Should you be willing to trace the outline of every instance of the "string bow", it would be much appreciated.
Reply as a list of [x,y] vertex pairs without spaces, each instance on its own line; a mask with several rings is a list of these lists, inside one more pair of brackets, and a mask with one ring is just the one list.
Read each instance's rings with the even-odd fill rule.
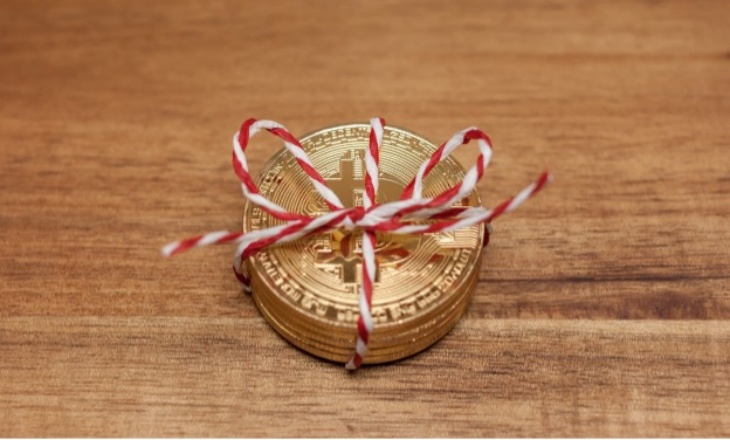
[[[365,156],[365,169],[363,206],[346,208],[313,165],[299,141],[278,122],[252,119],[245,121],[233,138],[233,168],[241,183],[244,196],[270,215],[284,222],[278,226],[247,232],[218,231],[167,244],[161,251],[168,257],[195,247],[232,242],[238,243],[233,264],[234,273],[245,291],[251,292],[250,279],[243,261],[262,249],[340,228],[350,230],[361,228],[363,232],[362,249],[362,283],[359,289],[359,316],[357,324],[357,340],[354,354],[345,366],[350,370],[357,369],[362,364],[373,329],[373,320],[371,312],[373,288],[377,266],[375,256],[376,232],[388,232],[394,234],[423,234],[449,231],[477,224],[486,224],[484,246],[488,243],[490,230],[489,223],[498,216],[512,211],[537,192],[551,179],[550,174],[546,172],[515,196],[507,199],[492,209],[480,207],[453,207],[454,204],[470,194],[488,166],[492,155],[491,141],[484,132],[472,127],[458,132],[442,145],[420,167],[415,177],[404,189],[399,200],[377,205],[379,154],[383,140],[385,121],[381,118],[371,118],[370,125],[369,143]],[[251,138],[263,129],[281,139],[331,211],[317,217],[289,211],[261,195],[250,173],[245,153]],[[423,197],[423,181],[438,163],[446,159],[456,148],[475,140],[480,151],[475,163],[468,171],[461,182],[433,197]]]

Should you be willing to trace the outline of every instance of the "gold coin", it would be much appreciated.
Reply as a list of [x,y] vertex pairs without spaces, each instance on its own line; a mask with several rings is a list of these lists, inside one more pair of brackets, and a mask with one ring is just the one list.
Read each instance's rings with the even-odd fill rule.
[[[374,288],[372,312],[375,326],[366,363],[393,360],[421,350],[445,334],[461,316],[470,295],[482,254],[483,227],[473,226],[450,232],[416,235],[378,234],[376,252],[379,267]],[[252,278],[254,300],[266,319],[287,339],[304,350],[325,358],[340,361],[351,353],[354,346],[358,313],[358,286],[362,278],[361,231],[342,231],[338,230],[263,250],[246,262]],[[370,126],[363,124],[353,124],[324,129],[305,137],[300,141],[314,165],[346,207],[361,205],[364,191],[364,152],[368,145]],[[386,127],[381,147],[378,204],[397,200],[420,166],[437,148],[419,136],[397,128]],[[291,211],[318,216],[328,211],[326,205],[290,154],[282,149],[263,167],[258,180],[261,194]],[[424,196],[433,196],[458,183],[464,177],[464,170],[455,160],[445,159],[424,181]],[[250,231],[282,224],[250,203],[244,213],[244,230]],[[478,206],[480,202],[477,193],[472,193],[456,205]]]
[[[443,307],[429,314],[423,314],[415,326],[400,326],[389,332],[381,332],[377,338],[371,340],[370,349],[371,354],[376,350],[404,344],[414,339],[427,336],[428,332],[433,331],[444,323],[448,314],[463,303],[467,302],[477,275],[475,270],[474,278],[463,290],[453,293],[451,302],[445,303]],[[342,348],[349,353],[354,343],[355,335],[351,328],[341,332],[333,331],[332,327],[312,325],[305,320],[293,319],[286,319],[282,326],[291,326],[290,333],[298,335],[310,341],[311,344],[319,347]],[[255,296],[255,301],[271,315],[291,316],[286,307],[282,307],[274,294],[269,293],[265,286],[259,284],[255,276],[254,281],[254,290],[259,293]]]
[[[466,297],[453,305],[451,310],[431,323],[432,328],[420,327],[411,332],[412,336],[397,344],[377,344],[373,340],[370,344],[368,353],[366,357],[366,363],[371,364],[389,362],[407,357],[417,353],[427,348],[447,334],[456,324],[465,310],[472,293],[476,278],[475,276],[468,288]],[[283,337],[294,345],[312,354],[332,361],[345,362],[352,356],[354,343],[356,339],[354,335],[345,341],[345,345],[337,346],[321,342],[315,339],[315,334],[310,331],[303,331],[292,322],[288,322],[285,317],[280,320],[278,315],[271,313],[263,303],[259,302],[263,295],[258,295],[254,297],[261,313],[267,320]]]

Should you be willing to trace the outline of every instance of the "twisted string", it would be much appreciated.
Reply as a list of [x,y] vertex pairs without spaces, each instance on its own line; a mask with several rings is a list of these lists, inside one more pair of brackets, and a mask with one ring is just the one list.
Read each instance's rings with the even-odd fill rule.
[[[233,263],[233,271],[244,291],[251,292],[251,281],[243,261],[262,249],[340,228],[350,230],[359,227],[363,230],[363,249],[362,282],[358,291],[359,313],[357,325],[357,340],[354,353],[345,366],[351,371],[360,367],[367,352],[368,343],[373,330],[372,297],[377,264],[375,256],[376,232],[386,232],[397,234],[423,234],[449,231],[478,224],[486,224],[484,247],[488,243],[491,230],[490,222],[501,215],[513,211],[547,184],[552,177],[546,172],[515,196],[505,200],[493,209],[478,207],[453,207],[454,203],[469,195],[482,177],[492,157],[491,141],[483,132],[473,127],[457,132],[422,164],[413,180],[405,187],[399,200],[382,204],[377,204],[379,153],[382,145],[385,122],[382,118],[371,118],[369,142],[365,157],[365,192],[362,206],[346,208],[314,167],[299,141],[278,122],[252,119],[245,121],[233,138],[232,164],[245,197],[270,215],[284,222],[280,225],[260,230],[245,232],[218,231],[171,243],[163,247],[162,254],[168,257],[195,247],[233,242],[238,243]],[[250,173],[245,153],[251,138],[263,129],[282,140],[286,149],[291,153],[331,211],[315,217],[289,211],[261,195]],[[475,140],[479,149],[479,155],[461,182],[433,197],[423,197],[423,181],[436,166],[459,147]],[[421,220],[431,220],[426,225]]]
[[[362,249],[363,257],[363,270],[362,283],[359,288],[359,314],[357,326],[358,335],[354,354],[344,367],[349,370],[355,370],[361,365],[367,350],[370,335],[373,330],[373,322],[371,313],[372,303],[372,293],[377,267],[377,261],[375,257],[376,233],[371,229],[365,229],[363,233]],[[375,206],[378,187],[379,150],[382,143],[385,121],[380,118],[372,118],[370,122],[371,128],[369,139],[369,144],[365,157],[365,192],[363,202],[363,207],[366,213]]]

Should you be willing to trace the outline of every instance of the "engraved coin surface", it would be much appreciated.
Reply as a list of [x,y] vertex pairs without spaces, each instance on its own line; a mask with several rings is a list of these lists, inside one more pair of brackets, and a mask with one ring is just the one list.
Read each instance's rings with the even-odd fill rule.
[[[483,229],[480,225],[443,233],[414,235],[378,234],[376,252],[378,267],[374,288],[372,310],[375,325],[366,362],[381,362],[403,357],[425,348],[446,333],[463,313],[479,268],[482,250]],[[351,352],[356,335],[354,330],[358,315],[358,288],[362,275],[362,231],[337,230],[262,250],[246,262],[253,284],[254,298],[263,315],[286,338],[301,348],[328,359],[342,361]],[[368,143],[370,127],[364,124],[352,124],[320,130],[301,139],[301,143],[316,168],[346,207],[362,205],[364,189],[364,156]],[[377,204],[397,200],[420,166],[437,148],[419,136],[397,128],[386,127],[380,154],[380,171]],[[290,211],[319,216],[329,209],[290,154],[282,149],[263,167],[258,180],[261,194]],[[439,164],[424,181],[424,196],[433,196],[460,182],[465,172],[455,160],[447,159]],[[249,203],[244,214],[244,230],[249,231],[271,227],[283,223]],[[460,206],[479,206],[478,194],[473,193],[455,205]]]

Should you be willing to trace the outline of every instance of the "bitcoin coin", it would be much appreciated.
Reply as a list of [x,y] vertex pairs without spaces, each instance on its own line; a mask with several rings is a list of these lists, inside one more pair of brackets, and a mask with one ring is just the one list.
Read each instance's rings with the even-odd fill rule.
[[[370,364],[389,362],[410,356],[427,348],[447,334],[457,322],[466,309],[476,278],[468,286],[469,295],[458,302],[454,303],[450,312],[442,315],[428,324],[414,329],[410,332],[411,336],[397,342],[378,340],[378,343],[371,342],[366,361]],[[285,319],[281,320],[275,315],[269,312],[265,305],[258,301],[263,295],[257,295],[256,301],[260,311],[271,325],[286,339],[294,345],[316,356],[343,363],[351,357],[355,340],[354,336],[345,340],[343,344],[336,344],[331,335],[325,334],[325,342],[314,340],[318,334],[310,330],[302,330]]]
[[[481,261],[483,232],[482,226],[472,226],[449,232],[411,235],[377,234],[376,254],[378,268],[373,293],[372,313],[375,327],[371,336],[366,363],[386,362],[410,355],[427,347],[440,338],[456,323],[468,303]],[[254,299],[262,314],[283,337],[307,352],[332,360],[344,361],[351,355],[355,343],[358,312],[358,288],[362,275],[362,230],[351,231],[337,230],[262,250],[246,262],[252,281]],[[315,167],[346,207],[362,205],[364,190],[364,153],[368,145],[370,126],[363,124],[350,124],[321,130],[305,137],[300,141]],[[386,127],[381,147],[378,204],[397,200],[420,166],[437,148],[418,135],[397,128]],[[282,149],[264,167],[259,175],[258,184],[262,195],[290,211],[316,216],[327,212],[326,204],[289,153]],[[465,170],[454,160],[447,158],[438,165],[424,181],[424,196],[433,196],[460,182]],[[249,203],[244,214],[244,230],[249,231],[271,227],[283,223]],[[460,206],[479,206],[478,194],[473,193],[455,205]]]

